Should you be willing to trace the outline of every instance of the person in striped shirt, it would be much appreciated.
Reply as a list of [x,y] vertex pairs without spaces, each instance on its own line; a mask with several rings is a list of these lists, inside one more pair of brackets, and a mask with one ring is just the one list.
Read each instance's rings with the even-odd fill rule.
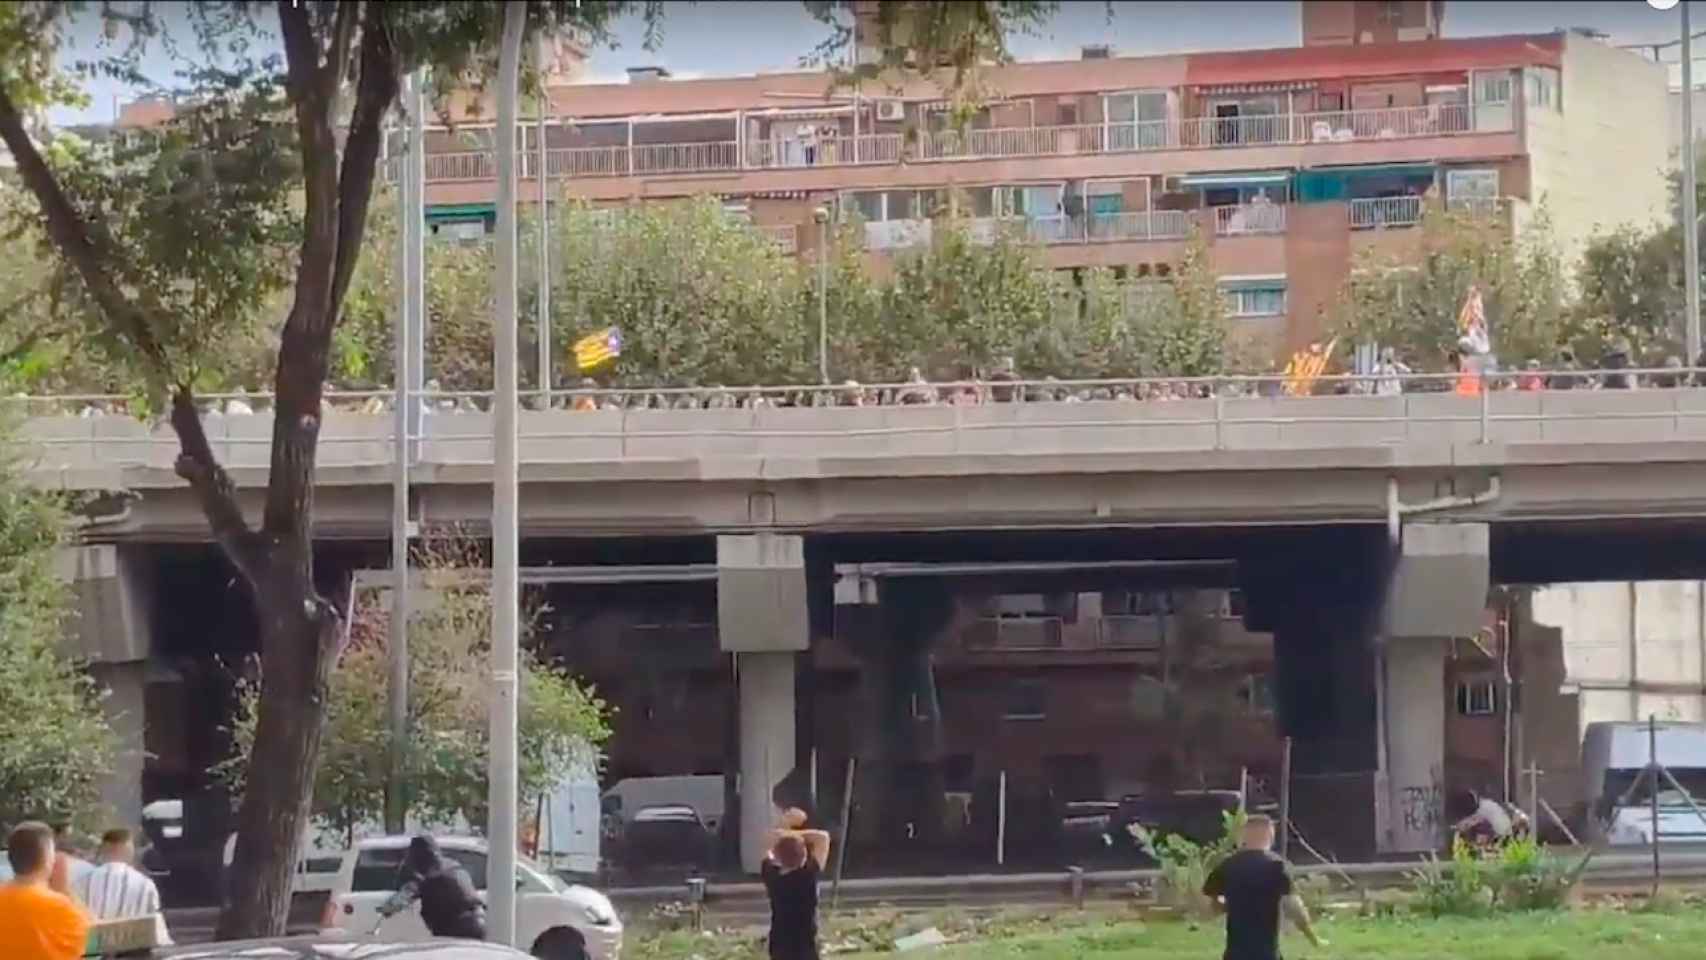
[[157,944],[168,945],[171,941],[163,918],[158,890],[152,879],[132,865],[136,856],[132,831],[116,827],[103,835],[98,854],[98,865],[81,877],[74,888],[74,894],[96,921],[127,919],[151,916],[155,918]]

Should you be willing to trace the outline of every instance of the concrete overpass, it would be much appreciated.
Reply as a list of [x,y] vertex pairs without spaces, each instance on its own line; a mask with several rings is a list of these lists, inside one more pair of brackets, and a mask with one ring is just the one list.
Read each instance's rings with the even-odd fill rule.
[[[1403,502],[1485,490],[1494,474],[1502,478],[1498,499],[1454,514],[1510,521],[1706,515],[1706,390],[1649,390],[1336,397],[934,406],[524,412],[521,419],[522,521],[525,536],[651,536],[768,530],[804,533],[1167,525],[1384,522],[1391,480]],[[44,486],[76,490],[129,490],[142,497],[125,518],[101,526],[103,540],[205,539],[205,527],[192,499],[171,470],[177,443],[168,428],[118,416],[28,418],[21,430],[33,479]],[[385,538],[389,529],[392,415],[330,412],[322,425],[317,530],[328,538]],[[417,518],[423,523],[482,524],[489,514],[490,417],[485,413],[433,412],[423,417],[411,474]],[[256,510],[265,481],[271,416],[208,416],[211,442]]]
[[[716,565],[720,646],[737,658],[742,769],[751,781],[778,780],[769,758],[795,756],[795,659],[821,632],[821,609],[836,602],[883,603],[887,588],[835,591],[828,561],[897,559],[868,544],[872,537],[1016,538],[1044,532],[1117,533],[1137,555],[1234,559],[1252,628],[1275,634],[1281,723],[1297,743],[1298,809],[1326,811],[1321,831],[1356,834],[1333,848],[1341,854],[1432,848],[1442,827],[1429,797],[1442,759],[1444,638],[1472,635],[1481,627],[1495,529],[1590,521],[1658,525],[1706,518],[1706,391],[1687,389],[1289,398],[926,406],[526,412],[522,419],[522,528],[527,539],[595,538],[611,543],[698,539]],[[171,467],[177,444],[168,429],[114,416],[29,418],[21,429],[31,476],[40,485],[82,491],[128,491],[140,498],[85,531],[110,557],[86,561],[78,579],[116,584],[119,600],[84,627],[104,645],[97,660],[124,665],[146,659],[150,641],[125,608],[127,545],[207,538],[204,521]],[[329,412],[323,422],[316,521],[322,538],[382,542],[389,535],[393,416]],[[435,411],[422,418],[411,469],[416,520],[481,526],[490,513],[490,417],[480,412]],[[263,414],[208,417],[210,437],[256,515],[264,482],[272,419]],[[1203,542],[1158,549],[1154,537],[1208,530],[1343,529],[1328,550],[1319,541]],[[768,823],[770,795],[752,790],[742,794],[742,828],[753,837]],[[863,539],[863,555],[823,557],[824,545]],[[1343,811],[1370,809],[1366,824]]]

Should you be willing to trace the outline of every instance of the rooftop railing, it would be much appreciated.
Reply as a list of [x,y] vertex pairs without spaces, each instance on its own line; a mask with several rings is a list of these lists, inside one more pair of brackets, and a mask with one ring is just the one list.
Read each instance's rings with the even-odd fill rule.
[[[906,160],[924,162],[1187,150],[1206,150],[1405,139],[1510,131],[1509,112],[1498,126],[1481,122],[1471,105],[1458,103],[1346,111],[978,129],[919,133],[910,145],[901,134],[871,134],[804,139],[771,138],[740,143],[734,139],[699,143],[622,145],[549,149],[545,168],[553,177],[598,177],[891,164]],[[427,182],[489,180],[495,176],[495,156],[490,150],[427,155]],[[523,175],[531,176],[536,159],[526,153],[521,160]]]
[[[1608,372],[1527,370],[1490,377],[1479,393],[1463,394],[1456,374],[1324,376],[1304,395],[1288,394],[1284,379],[1268,376],[1076,381],[980,382],[569,391],[525,394],[521,420],[522,456],[528,462],[603,461],[714,456],[839,457],[975,454],[998,455],[1389,447],[1402,444],[1663,443],[1706,439],[1706,388],[1670,384],[1706,384],[1706,371],[1669,368]],[[123,415],[123,397],[11,397],[5,404],[25,416],[13,443],[41,470],[141,466],[170,472],[179,445],[169,425]],[[431,393],[423,397],[420,433],[410,437],[420,463],[487,463],[491,458],[490,392]],[[323,467],[383,464],[395,457],[394,419],[387,394],[329,393],[319,460]],[[270,398],[260,394],[209,398],[204,424],[215,453],[232,468],[266,468],[271,440]],[[1599,387],[1614,375],[1647,385],[1639,390]]]

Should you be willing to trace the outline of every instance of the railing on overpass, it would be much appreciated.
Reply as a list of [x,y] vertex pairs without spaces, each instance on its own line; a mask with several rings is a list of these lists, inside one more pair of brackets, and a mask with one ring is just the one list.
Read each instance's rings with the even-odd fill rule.
[[[1466,395],[1450,391],[1454,377],[1438,375],[1323,377],[1317,391],[1347,390],[1343,395],[1287,396],[1275,377],[818,386],[582,391],[527,394],[520,422],[522,457],[526,462],[596,462],[709,458],[816,459],[822,458],[1051,455],[1135,452],[1326,449],[1467,444],[1601,444],[1706,440],[1706,388],[1589,389],[1596,374],[1568,370],[1576,389],[1497,389]],[[28,448],[39,470],[139,466],[171,469],[178,443],[169,426],[121,415],[122,397],[12,397],[7,403],[27,414],[14,442]],[[319,461],[322,466],[364,466],[394,461],[393,417],[382,394],[329,393]],[[415,456],[423,464],[488,463],[491,457],[490,393],[428,394]],[[244,395],[208,404],[255,413],[208,413],[203,422],[216,453],[236,469],[266,467],[272,434],[267,396]],[[1706,376],[1679,367],[1620,372],[1633,378],[1664,383],[1706,383]],[[1518,373],[1525,386],[1546,380],[1544,371]]]

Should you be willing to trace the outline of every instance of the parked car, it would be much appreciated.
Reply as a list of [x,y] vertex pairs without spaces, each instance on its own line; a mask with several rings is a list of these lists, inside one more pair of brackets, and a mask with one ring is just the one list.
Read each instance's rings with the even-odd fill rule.
[[[618,960],[624,927],[608,897],[587,887],[569,884],[526,857],[518,857],[515,940],[539,960]],[[389,941],[416,942],[430,940],[417,906],[380,921],[377,910],[399,887],[399,872],[410,838],[403,836],[364,839],[344,854],[321,923],[324,933],[338,931],[359,936],[370,934]],[[468,837],[438,837],[441,853],[464,868],[483,897],[487,884],[487,847],[483,839]]]
[[1151,795],[1133,795],[1122,798],[1111,820],[1113,829],[1109,833],[1109,846],[1136,851],[1141,861],[1149,859],[1129,828],[1138,823],[1153,835],[1178,835],[1197,843],[1211,843],[1223,836],[1223,815],[1238,810],[1240,799],[1238,791],[1216,790],[1191,790]]
[[665,865],[701,868],[709,866],[715,843],[715,836],[693,807],[680,804],[664,804],[645,807],[635,812],[632,818],[620,827],[616,845],[622,865],[630,867],[647,867]]
[[378,960],[406,955],[411,960],[526,960],[527,955],[505,946],[467,941],[439,941],[428,944],[408,944],[395,941],[358,941],[320,936],[230,942],[160,949],[146,955],[147,960]]

